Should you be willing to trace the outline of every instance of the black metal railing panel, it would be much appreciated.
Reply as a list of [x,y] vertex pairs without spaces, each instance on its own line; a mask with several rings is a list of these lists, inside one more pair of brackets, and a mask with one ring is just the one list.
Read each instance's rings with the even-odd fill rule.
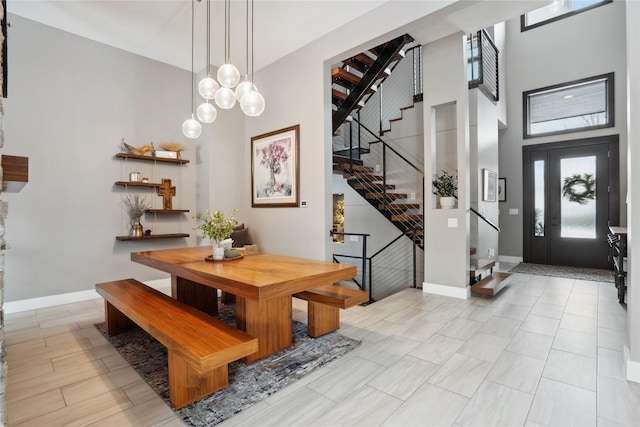
[[484,30],[467,35],[467,68],[469,89],[478,88],[488,97],[495,102],[499,100],[498,50],[488,33]]

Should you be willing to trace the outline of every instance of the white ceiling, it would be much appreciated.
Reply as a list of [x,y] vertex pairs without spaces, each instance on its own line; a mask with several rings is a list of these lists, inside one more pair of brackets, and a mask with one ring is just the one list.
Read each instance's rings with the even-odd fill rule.
[[[191,0],[8,0],[7,8],[8,12],[115,47],[188,70],[191,68]],[[327,33],[383,4],[388,0],[254,0],[254,50],[255,71],[298,49]],[[230,59],[244,75],[246,59],[246,20],[247,0],[231,0],[230,5]],[[211,63],[218,66],[224,64],[224,16],[225,4],[223,0],[211,0]],[[202,70],[206,63],[206,0],[195,1],[195,55],[194,68],[196,72]]]

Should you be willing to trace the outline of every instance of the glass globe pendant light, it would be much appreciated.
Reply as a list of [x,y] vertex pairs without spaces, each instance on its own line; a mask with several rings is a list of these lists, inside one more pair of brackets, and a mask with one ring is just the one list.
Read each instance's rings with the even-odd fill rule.
[[[248,87],[245,93],[239,98],[242,111],[248,116],[254,117],[260,115],[264,112],[266,104],[263,96],[259,93],[257,88],[253,83],[253,72],[254,60],[253,56],[254,50],[254,45],[253,41],[254,29],[253,21],[254,15],[254,0],[251,0],[251,26],[252,30],[251,37],[251,79],[247,81]],[[247,53],[248,51],[248,36],[247,38]],[[248,53],[247,55],[247,63],[248,61]],[[238,94],[238,90],[236,90],[236,94]]]
[[236,102],[235,92],[231,89],[226,87],[222,87],[216,92],[215,99],[216,105],[223,109],[232,109]]
[[230,33],[229,29],[230,21],[230,0],[225,0],[225,64],[220,67],[217,72],[217,79],[221,86],[227,88],[233,88],[240,82],[240,74],[238,70],[234,65],[230,63],[229,57],[230,45]]
[[214,106],[207,101],[203,102],[197,109],[197,116],[200,121],[204,123],[213,123],[217,116],[217,111]]
[[183,133],[187,138],[196,139],[201,135],[202,131],[202,126],[198,121],[194,119],[193,114],[190,119],[188,119],[183,123],[182,128]]
[[257,90],[254,85],[242,98],[240,102],[241,108],[244,113],[248,116],[252,116],[252,117],[261,115],[264,111],[265,107],[265,102],[264,98]]
[[252,83],[248,78],[248,76],[245,76],[244,80],[236,87],[235,92],[236,99],[240,102],[243,96],[252,89]]
[[214,99],[215,95],[215,92],[219,89],[219,85],[217,81],[211,77],[210,70],[211,67],[210,62],[210,0],[207,0],[207,20],[206,25],[207,31],[206,38],[207,36],[206,47],[206,58],[207,76],[205,77],[199,82],[198,87],[199,94],[205,99],[208,100]]
[[229,88],[233,88],[239,83],[240,79],[240,74],[237,68],[233,64],[229,63],[226,63],[218,69],[217,76],[218,80],[223,87]]
[[194,75],[193,71],[194,65],[193,66],[194,56],[194,0],[192,0],[191,11],[191,84],[190,88],[191,96],[191,106],[192,110],[190,119],[188,119],[183,123],[182,128],[183,133],[187,138],[196,139],[201,135],[202,129],[201,125],[194,117]]

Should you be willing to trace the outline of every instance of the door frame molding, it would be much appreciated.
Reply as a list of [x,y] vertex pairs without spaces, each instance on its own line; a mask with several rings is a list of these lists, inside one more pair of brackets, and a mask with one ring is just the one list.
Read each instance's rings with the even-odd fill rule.
[[[609,225],[618,225],[620,216],[619,161],[619,134],[602,136],[530,145],[522,146],[523,200],[523,262],[530,262],[532,258],[534,241],[533,236],[533,199],[532,199],[534,180],[531,160],[534,155],[541,152],[547,152],[551,150],[567,148],[577,148],[592,145],[608,144],[609,148]],[[548,172],[547,167],[548,159],[545,168],[545,176]]]

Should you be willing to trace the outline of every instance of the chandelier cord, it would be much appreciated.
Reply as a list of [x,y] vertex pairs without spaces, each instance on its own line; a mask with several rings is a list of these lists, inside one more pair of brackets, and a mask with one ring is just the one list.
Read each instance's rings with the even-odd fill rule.
[[191,11],[191,85],[190,89],[191,95],[192,119],[193,117],[195,108],[194,99],[194,71],[193,73],[194,67],[194,16],[195,0],[192,0]]
[[246,64],[245,62],[246,68],[246,75],[249,75],[249,0],[246,0],[246,40],[245,38],[246,44],[246,54],[245,58]]
[[230,21],[230,0],[225,0],[225,64],[229,63],[229,59],[230,41],[229,29]]
[[251,0],[251,68],[250,79],[253,89],[253,85],[254,63],[254,0]]
[[210,44],[210,0],[207,0],[207,44],[206,48],[207,50],[206,54],[207,70],[207,76],[210,77]]

